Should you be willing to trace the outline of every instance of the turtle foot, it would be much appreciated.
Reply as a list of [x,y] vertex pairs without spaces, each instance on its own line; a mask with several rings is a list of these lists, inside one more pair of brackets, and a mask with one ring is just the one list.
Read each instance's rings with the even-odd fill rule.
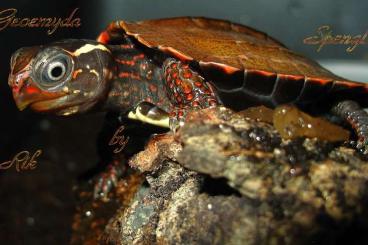
[[342,118],[351,125],[355,132],[357,136],[358,140],[355,148],[365,155],[368,155],[368,113],[362,108],[361,108],[357,102],[349,100],[339,102],[339,103],[332,108],[332,113]]
[[368,155],[368,139],[359,139],[357,142],[356,146],[357,150],[359,150],[362,154],[367,155]]
[[170,114],[169,125],[170,129],[174,132],[176,132],[180,127],[184,125],[186,113],[186,110],[185,110],[181,108],[176,108],[172,110]]
[[107,202],[110,198],[109,197],[110,192],[117,186],[119,178],[123,175],[126,169],[126,167],[123,163],[122,165],[120,160],[115,159],[109,164],[108,164],[105,170],[97,175],[94,180],[94,198],[96,199],[100,199]]

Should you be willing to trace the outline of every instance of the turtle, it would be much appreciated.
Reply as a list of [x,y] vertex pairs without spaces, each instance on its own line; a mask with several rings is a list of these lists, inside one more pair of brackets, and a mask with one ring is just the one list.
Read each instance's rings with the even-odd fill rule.
[[11,57],[11,71],[8,79],[17,106],[21,111],[28,106],[36,112],[49,113],[66,116],[95,111],[113,112],[130,122],[139,120],[174,132],[184,124],[188,111],[223,106],[239,111],[255,105],[265,105],[269,107],[275,107],[282,104],[293,104],[304,110],[318,114],[333,114],[344,120],[354,129],[357,136],[357,148],[368,154],[368,114],[362,109],[368,105],[368,88],[366,84],[349,80],[336,75],[324,68],[316,62],[289,49],[279,41],[256,29],[229,21],[202,17],[178,17],[134,22],[120,20],[110,23],[95,40],[75,39],[65,39],[44,45],[20,48]]

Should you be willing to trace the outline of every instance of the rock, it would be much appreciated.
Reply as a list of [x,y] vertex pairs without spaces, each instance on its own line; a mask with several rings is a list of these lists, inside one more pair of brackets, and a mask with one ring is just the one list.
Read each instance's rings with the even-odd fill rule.
[[191,112],[186,123],[175,135],[168,135],[151,140],[145,151],[141,152],[130,161],[130,165],[145,172],[146,182],[142,184],[128,207],[119,209],[109,221],[100,242],[111,244],[287,244],[364,243],[368,242],[365,230],[367,229],[368,171],[367,161],[356,151],[338,143],[312,138],[283,139],[275,128],[270,124],[246,118],[240,113],[236,113],[224,108],[218,108]]
[[175,155],[182,149],[180,143],[176,142],[172,133],[170,132],[165,134],[155,135],[150,139],[145,150],[140,152],[132,157],[129,161],[129,164],[132,168],[137,169],[141,172],[151,172],[158,168],[166,158],[175,159]]
[[158,238],[156,234],[159,222],[161,218],[161,214],[172,200],[173,195],[179,198],[188,198],[198,194],[200,179],[198,175],[194,172],[186,170],[177,163],[166,161],[156,173],[147,176],[148,186],[144,185],[141,187],[129,208],[118,212],[106,227],[105,237],[103,241],[107,243],[120,244],[155,244]]
[[138,189],[144,180],[143,175],[136,172],[129,171],[129,173],[122,179],[118,182],[118,186],[109,193],[109,201],[107,201],[100,199],[95,200],[93,196],[93,190],[94,186],[92,182],[85,182],[75,188],[77,203],[76,211],[73,218],[72,231],[73,231],[70,244],[95,244],[100,238],[103,235],[106,225],[111,217],[119,210],[125,210],[130,204]]

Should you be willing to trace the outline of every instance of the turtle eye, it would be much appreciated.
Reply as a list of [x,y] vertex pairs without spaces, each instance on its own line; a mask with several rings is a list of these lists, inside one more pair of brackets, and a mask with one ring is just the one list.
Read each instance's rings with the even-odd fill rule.
[[49,79],[51,81],[57,81],[65,75],[66,69],[66,64],[59,61],[55,61],[57,62],[54,62],[47,67],[47,79]]
[[39,70],[39,81],[41,85],[48,87],[53,87],[57,85],[61,84],[66,81],[69,76],[71,72],[72,68],[73,65],[70,57],[65,54],[60,53],[54,56],[48,60],[47,59],[41,62],[41,63],[38,70]]

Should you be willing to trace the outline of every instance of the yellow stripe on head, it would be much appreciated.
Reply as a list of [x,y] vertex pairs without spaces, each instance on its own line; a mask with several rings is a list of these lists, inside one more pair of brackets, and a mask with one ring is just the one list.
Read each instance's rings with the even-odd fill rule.
[[73,52],[73,55],[78,56],[84,53],[87,53],[96,49],[98,49],[109,52],[111,51],[103,45],[101,44],[94,45],[92,44],[86,44],[81,47]]

